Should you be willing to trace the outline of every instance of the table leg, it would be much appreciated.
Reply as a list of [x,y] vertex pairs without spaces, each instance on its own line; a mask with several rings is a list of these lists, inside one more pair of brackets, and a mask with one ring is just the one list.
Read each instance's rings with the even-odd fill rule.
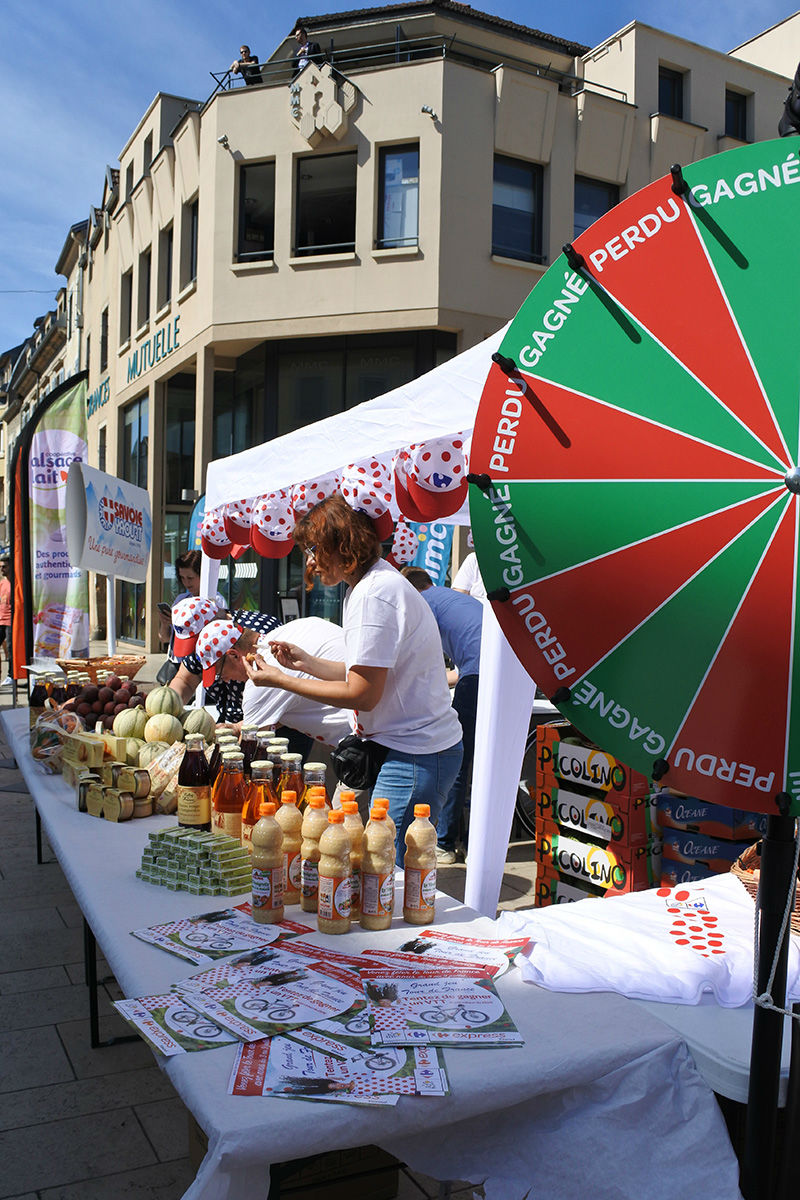
[[89,924],[84,917],[84,936],[85,978],[89,993],[90,1025],[90,1043],[92,1049],[101,1048],[132,1042],[139,1040],[138,1034],[114,1036],[101,1042],[99,1035],[98,992],[96,946],[96,940]]
[[38,809],[34,808],[35,814],[36,848],[36,860],[38,865],[43,865],[42,848],[42,832],[41,821]]

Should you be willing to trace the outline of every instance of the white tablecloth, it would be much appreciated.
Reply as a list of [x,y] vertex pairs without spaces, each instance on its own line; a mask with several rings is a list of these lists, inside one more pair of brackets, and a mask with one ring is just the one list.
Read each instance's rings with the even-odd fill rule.
[[[738,1169],[714,1095],[697,1072],[683,1038],[638,1005],[612,994],[560,995],[527,985],[514,969],[499,981],[498,990],[527,1042],[522,1049],[445,1051],[452,1095],[445,1098],[402,1098],[394,1108],[369,1109],[262,1098],[232,1098],[225,1093],[234,1053],[232,1048],[176,1056],[161,1065],[209,1138],[209,1151],[184,1200],[263,1200],[268,1194],[268,1164],[345,1147],[376,1144],[434,1178],[484,1180],[488,1200],[571,1200],[589,1194],[596,1200],[681,1195],[727,1200],[738,1197]],[[219,899],[172,892],[137,880],[134,873],[149,832],[173,818],[153,818],[116,825],[77,812],[73,794],[58,776],[42,775],[27,750],[27,710],[6,711],[1,720],[34,800],[51,845],[104,954],[126,995],[157,993],[193,971],[190,965],[131,936],[129,930],[219,907]],[[492,937],[495,924],[446,897],[439,897],[436,923],[467,933]],[[379,938],[389,948],[405,940],[408,928],[396,917],[391,930],[379,935],[356,931],[342,939],[313,934],[314,940],[356,953]]]

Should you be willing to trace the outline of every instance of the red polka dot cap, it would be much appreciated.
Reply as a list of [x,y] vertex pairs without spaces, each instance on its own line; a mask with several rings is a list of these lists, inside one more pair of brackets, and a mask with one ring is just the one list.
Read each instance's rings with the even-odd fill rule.
[[342,473],[340,489],[342,496],[353,509],[364,513],[371,518],[380,539],[383,540],[390,535],[392,528],[392,518],[390,508],[392,501],[391,483],[388,469],[377,458],[357,464],[348,465]]
[[291,491],[291,504],[296,521],[319,503],[339,490],[341,476],[339,472],[295,485]]
[[274,559],[284,557],[289,554],[294,544],[292,533],[295,521],[291,505],[291,498],[288,491],[282,490],[259,497],[254,505],[252,525],[250,531],[250,544],[262,556]]
[[245,499],[231,502],[224,506],[223,517],[224,528],[230,542],[236,545],[249,546],[254,503],[254,499]]
[[460,509],[467,495],[468,486],[466,478],[467,470],[463,437],[437,439],[410,447],[405,465],[406,480],[408,491],[417,508],[425,514],[426,519],[443,518],[454,514]]
[[200,526],[201,549],[209,557],[220,560],[228,556],[232,548],[232,544],[225,528],[223,509],[214,509],[206,513]]
[[423,522],[428,519],[418,507],[409,492],[407,474],[407,466],[410,461],[410,454],[417,447],[413,444],[409,447],[396,452],[392,462],[392,474],[396,503],[402,515],[411,521]]
[[397,523],[393,538],[391,552],[386,560],[398,567],[412,562],[419,546],[419,539],[416,533],[410,527],[405,520],[401,519]]
[[209,688],[215,681],[218,662],[238,641],[244,631],[228,619],[212,620],[201,630],[197,637],[195,652],[203,667],[202,680],[204,687]]
[[171,620],[174,632],[173,649],[176,656],[180,657],[190,654],[195,648],[198,634],[207,623],[216,618],[218,610],[214,600],[200,597],[190,597],[181,600],[172,606]]

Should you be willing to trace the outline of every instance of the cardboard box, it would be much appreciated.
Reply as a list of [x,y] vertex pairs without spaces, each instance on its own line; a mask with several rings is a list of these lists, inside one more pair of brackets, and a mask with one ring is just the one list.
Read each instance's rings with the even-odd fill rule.
[[536,827],[535,852],[538,870],[555,871],[568,878],[599,889],[607,895],[616,895],[656,886],[661,876],[661,843],[655,838],[647,846],[625,847],[615,844],[604,845],[565,834],[552,822],[543,819]]
[[675,861],[665,857],[662,861],[661,885],[672,887],[682,884],[700,881],[711,877],[718,873],[701,862],[688,863]]
[[542,819],[551,821],[563,831],[577,833],[601,844],[614,843],[631,846],[646,845],[651,838],[660,834],[655,819],[655,798],[650,794],[643,797],[620,796],[597,789],[579,790],[561,785],[554,775],[537,772],[535,789],[533,795],[537,820]]
[[559,785],[594,790],[611,795],[616,799],[643,798],[651,792],[651,785],[646,777],[621,763],[611,755],[585,741],[569,722],[555,722],[538,726],[536,738],[536,756],[537,772],[551,775]]
[[712,839],[722,839],[736,841],[756,840],[766,834],[768,819],[767,814],[749,812],[708,803],[698,798],[667,789],[656,794],[657,820],[661,830],[674,829],[701,834]]
[[87,770],[93,770],[102,765],[105,747],[104,739],[93,733],[80,732],[65,735],[63,740],[62,757],[63,762],[82,767]]
[[601,889],[588,884],[584,884],[559,872],[546,867],[541,867],[537,872],[534,893],[534,907],[545,907],[555,904],[573,903],[585,899],[602,899],[605,894]]
[[740,842],[711,838],[702,834],[682,830],[666,829],[663,836],[663,854],[665,859],[687,865],[702,865],[708,868],[710,873],[721,873],[729,870],[733,862],[752,844],[748,841]]

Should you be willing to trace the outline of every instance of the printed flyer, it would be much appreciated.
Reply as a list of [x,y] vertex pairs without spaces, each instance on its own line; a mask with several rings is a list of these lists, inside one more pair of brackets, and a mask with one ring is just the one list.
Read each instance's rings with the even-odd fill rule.
[[530,938],[502,939],[484,939],[464,936],[435,929],[425,929],[401,945],[399,951],[387,952],[376,950],[364,951],[364,953],[398,964],[398,960],[415,958],[425,967],[428,959],[435,958],[439,966],[443,959],[465,965],[481,964],[495,968],[494,977],[498,977],[508,970],[517,954],[523,951],[529,942]]
[[457,1046],[518,1046],[525,1042],[510,1017],[491,980],[487,977],[477,978],[454,967],[447,976],[437,976],[427,972],[392,971],[390,967],[387,971],[369,970],[361,975],[367,1002],[372,1044],[392,1046],[434,1044]]
[[167,994],[159,996],[146,996],[115,1002],[114,1006],[128,1023],[132,1025],[153,1050],[167,1057],[180,1053],[205,1050],[232,1043],[237,1039],[214,1022],[192,1009],[178,994]]
[[203,914],[143,929],[132,931],[132,935],[198,965],[215,961],[226,956],[264,947],[283,937],[293,937],[302,932],[311,932],[308,927],[292,922],[283,922],[272,925],[259,925],[252,920],[248,904],[237,907]]

